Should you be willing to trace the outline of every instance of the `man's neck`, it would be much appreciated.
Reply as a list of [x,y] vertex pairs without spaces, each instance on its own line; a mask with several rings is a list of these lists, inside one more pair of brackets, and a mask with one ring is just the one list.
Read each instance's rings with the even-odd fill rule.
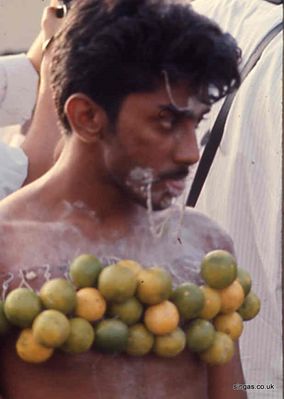
[[[123,229],[128,225],[141,213],[145,212],[141,207],[137,205],[130,199],[125,196],[123,192],[109,177],[104,175],[101,167],[99,150],[93,148],[88,151],[88,145],[79,142],[73,137],[67,140],[60,158],[56,164],[41,180],[40,186],[41,196],[47,205],[55,215],[55,218],[60,218],[62,214],[66,214],[66,206],[74,210],[73,214],[79,216],[81,213],[83,220],[89,213],[95,216],[100,225],[110,229],[116,228]],[[54,207],[50,207],[53,203]]]

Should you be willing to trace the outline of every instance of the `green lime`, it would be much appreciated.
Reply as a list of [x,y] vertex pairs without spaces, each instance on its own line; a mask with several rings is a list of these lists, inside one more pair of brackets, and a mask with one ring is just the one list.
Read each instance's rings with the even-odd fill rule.
[[199,353],[200,359],[207,364],[212,365],[221,365],[225,364],[231,360],[234,354],[235,348],[234,343],[230,336],[225,333],[216,331],[213,341],[212,345],[208,349],[204,351]]
[[98,288],[101,293],[107,301],[116,302],[120,303],[125,301],[134,295],[137,285],[137,278],[135,274],[131,269],[115,264],[107,266],[103,269],[99,276],[98,283]]
[[128,340],[128,328],[126,324],[119,320],[115,319],[106,319],[100,322],[99,322],[96,328],[95,333],[95,344],[96,348],[104,352],[113,353],[119,353],[125,350],[127,346]]
[[252,284],[252,280],[250,275],[249,272],[242,268],[238,267],[237,276],[237,278],[242,287],[244,291],[245,296],[250,292]]
[[88,287],[92,287],[96,285],[99,274],[101,272],[102,268],[101,262],[93,255],[87,254],[82,254],[74,259],[70,265],[69,272],[71,279],[75,286],[79,288]]
[[74,309],[76,304],[76,292],[74,288],[70,282],[63,278],[56,278],[45,282],[40,291],[39,295],[45,308],[57,310],[65,314],[71,313]]
[[3,335],[5,335],[9,330],[11,326],[9,322],[6,317],[4,310],[4,302],[0,300],[0,336]]
[[16,288],[8,294],[4,304],[4,309],[5,315],[9,322],[14,325],[20,327],[29,327],[32,323],[34,319],[41,311],[42,307],[40,299],[35,292],[30,289],[26,288]]
[[129,268],[130,269],[134,272],[136,276],[138,275],[141,270],[142,272],[142,266],[137,262],[132,260],[126,259],[124,259],[117,262],[117,265]]
[[165,270],[161,268],[157,267],[153,267],[148,269],[142,269],[138,276],[137,298],[143,303],[150,305],[155,305],[160,303],[168,299],[172,292],[172,280],[170,274]]
[[186,332],[187,346],[192,352],[200,352],[205,350],[209,348],[213,342],[215,334],[215,329],[213,325],[210,321],[202,319],[197,319],[192,321],[189,326]]
[[198,315],[198,317],[203,319],[210,320],[214,318],[220,311],[221,307],[221,299],[218,290],[209,287],[204,285],[205,286],[199,286],[202,291],[204,295],[205,300],[204,305]]
[[168,357],[170,358],[176,356],[184,350],[186,343],[186,337],[184,332],[181,328],[177,327],[175,330],[168,334],[160,336],[156,336],[154,342],[153,351],[159,356],[164,357]]
[[197,317],[198,313],[202,310],[205,302],[205,297],[203,292],[200,287],[195,284],[188,282],[183,283],[175,289],[171,297],[171,301],[176,305],[181,316],[186,320],[188,320]]
[[153,346],[154,340],[154,336],[149,330],[148,332],[147,328],[141,323],[129,327],[129,333],[127,346],[126,350],[127,354],[135,356],[141,356],[145,355],[150,352]]
[[51,310],[46,310],[40,313],[35,319],[32,326],[33,335],[36,341],[40,344],[45,346],[49,348],[53,348],[60,347],[67,339],[71,331],[70,323],[66,316],[62,313],[56,310],[50,309]]
[[129,299],[122,303],[114,303],[110,305],[109,310],[110,315],[114,317],[117,317],[127,325],[131,325],[137,323],[140,319],[142,315],[143,311],[143,307],[139,301],[134,297],[129,298]]
[[258,297],[253,291],[250,291],[248,295],[245,298],[243,303],[239,309],[238,308],[238,312],[241,316],[244,321],[247,321],[253,319],[259,313],[261,305],[260,299]]
[[203,259],[201,265],[201,275],[204,280],[208,285],[209,287],[214,288],[220,289],[224,288],[228,286],[236,279],[237,275],[237,265],[236,260],[233,255],[226,251],[222,250],[215,250],[206,254]]
[[71,329],[71,331],[67,339],[61,348],[64,351],[70,353],[80,353],[88,351],[91,347],[94,341],[95,335],[93,326],[87,320],[80,318],[73,318],[69,320]]

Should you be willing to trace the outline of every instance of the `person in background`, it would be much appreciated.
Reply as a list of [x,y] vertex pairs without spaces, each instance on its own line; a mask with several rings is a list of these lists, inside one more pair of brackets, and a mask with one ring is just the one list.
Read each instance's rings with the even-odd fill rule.
[[31,118],[32,112],[36,99],[38,79],[38,71],[36,70],[27,54],[18,54],[14,55],[0,56],[0,125],[1,127],[12,124],[22,124]]
[[[47,101],[42,100],[49,97],[45,95],[47,78],[47,59],[42,62],[43,52],[50,39],[58,29],[62,20],[56,17],[57,0],[52,0],[49,7],[44,10],[41,23],[41,31],[27,53],[0,57],[0,156],[1,160],[0,169],[0,200],[30,181],[44,173],[53,163],[53,153],[58,137],[55,138],[55,129],[51,129],[53,136],[49,138],[48,146],[46,144],[47,126],[43,123],[38,123],[38,108],[45,108],[45,115],[51,125],[53,106],[51,98]],[[21,130],[29,131],[32,126],[31,134],[22,134]],[[36,122],[30,122],[35,116]],[[54,127],[56,122],[54,117],[53,122]],[[36,103],[35,113],[34,107]]]
[[[262,301],[262,308],[256,323],[247,327],[241,339],[240,343],[246,383],[255,385],[255,390],[248,389],[248,397],[254,399],[280,399],[282,395],[282,332],[281,319],[282,299],[281,274],[282,174],[282,87],[282,46],[283,36],[281,31],[270,43],[264,51],[259,61],[243,82],[231,107],[225,127],[223,138],[197,203],[196,208],[219,222],[233,239],[239,264],[248,269],[253,277],[255,291],[259,293]],[[236,39],[242,51],[243,65],[247,61],[250,55],[265,35],[283,19],[282,1],[246,0],[197,0],[191,3],[195,10],[213,19],[226,31],[230,32]],[[201,123],[198,133],[200,141],[207,131],[211,129],[222,104],[215,105],[207,120]],[[270,389],[256,389],[257,384],[267,386],[274,384]]]

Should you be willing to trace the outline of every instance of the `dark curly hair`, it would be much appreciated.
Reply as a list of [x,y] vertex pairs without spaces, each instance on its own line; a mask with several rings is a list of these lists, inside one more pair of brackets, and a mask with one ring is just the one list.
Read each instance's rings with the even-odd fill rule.
[[[202,101],[211,103],[224,96],[240,85],[238,66],[240,58],[240,51],[234,39],[228,33],[223,33],[215,23],[193,11],[190,5],[162,0],[81,0],[75,2],[72,6],[63,28],[56,39],[54,45],[51,69],[51,81],[58,115],[65,129],[70,132],[70,127],[64,112],[64,105],[69,96],[77,92],[84,93],[104,108],[110,119],[114,124],[123,99],[131,93],[154,91],[161,84],[162,71],[166,71],[172,84],[181,81],[187,82],[192,92],[201,97]],[[216,89],[214,95],[208,95],[208,88],[212,84]]]

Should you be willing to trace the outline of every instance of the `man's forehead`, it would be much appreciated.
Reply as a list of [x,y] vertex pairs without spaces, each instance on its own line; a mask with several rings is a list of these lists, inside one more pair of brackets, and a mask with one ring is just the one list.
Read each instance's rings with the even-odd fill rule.
[[182,104],[179,100],[175,95],[177,87],[180,87],[180,84],[175,84],[171,86],[169,80],[167,73],[163,71],[164,78],[164,82],[167,95],[170,102],[169,104],[163,107],[170,109],[175,112],[180,113],[192,115],[200,115],[209,112],[211,108],[210,104],[204,102],[197,94],[190,92],[190,89],[188,89],[185,97],[182,101]]
[[209,112],[211,107],[200,100],[197,96],[193,95],[189,95],[187,99],[187,103],[186,106],[183,107],[179,107],[178,104],[175,104],[177,108],[177,110],[184,113],[203,114]]

